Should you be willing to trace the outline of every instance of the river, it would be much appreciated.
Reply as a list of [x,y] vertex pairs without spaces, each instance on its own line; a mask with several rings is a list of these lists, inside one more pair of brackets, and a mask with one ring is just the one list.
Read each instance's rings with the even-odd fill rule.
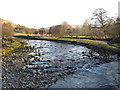
[[[24,41],[28,43],[27,46],[29,46],[34,47],[34,51],[30,53],[29,53],[28,57],[29,63],[23,67],[24,70],[28,70],[36,75],[33,75],[36,77],[38,81],[35,82],[40,83],[42,84],[40,85],[39,83],[39,88],[83,88],[93,88],[108,87],[118,85],[118,62],[120,58],[117,54],[112,55],[110,54],[100,54],[84,46],[76,45],[65,43],[60,43],[51,41],[39,40],[26,40]],[[30,76],[32,78],[29,74],[28,77]],[[30,79],[29,77],[28,81]]]

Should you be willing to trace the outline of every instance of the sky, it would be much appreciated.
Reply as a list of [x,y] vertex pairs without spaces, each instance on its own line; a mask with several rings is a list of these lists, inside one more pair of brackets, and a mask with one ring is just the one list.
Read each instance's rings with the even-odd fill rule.
[[18,24],[32,28],[34,27],[37,28],[45,27],[49,27],[53,25],[57,25],[60,24],[65,21],[72,25],[79,25],[83,24],[83,23],[87,18],[91,18],[92,17],[92,13],[98,8],[103,8],[107,11],[110,16],[117,17],[118,13],[118,1],[120,1],[120,0],[0,0],[0,18],[10,21],[16,24]]

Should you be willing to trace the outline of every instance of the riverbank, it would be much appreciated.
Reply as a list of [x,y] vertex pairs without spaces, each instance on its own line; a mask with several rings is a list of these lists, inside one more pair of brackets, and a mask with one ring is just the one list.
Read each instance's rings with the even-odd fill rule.
[[120,54],[120,43],[117,43],[109,41],[94,40],[88,39],[81,38],[83,39],[66,38],[52,37],[45,37],[31,36],[14,36],[17,37],[29,39],[42,40],[54,41],[61,42],[65,42],[69,43],[78,44],[89,47],[93,49],[99,49],[97,50],[99,53],[99,50],[105,50],[109,52],[114,54],[115,53],[116,53]]
[[18,48],[24,44],[16,39],[5,37],[3,37],[2,40],[2,51],[1,55],[3,55],[7,54],[12,51]]
[[26,47],[23,43],[21,46],[14,48],[13,49],[15,50],[12,50],[8,53],[4,54],[6,55],[2,55],[2,88],[23,88],[22,84],[21,83],[21,79],[24,73],[24,71],[22,69],[24,66],[25,65],[29,62],[27,55],[33,50],[31,47],[27,46]]
[[[105,56],[101,56],[85,47],[78,45],[73,45],[65,43],[59,43],[50,41],[42,40],[25,40],[28,46],[34,47],[34,51],[30,51],[33,50],[25,46],[18,48],[13,51],[11,51],[11,53],[4,55],[3,56],[3,65],[2,63],[3,70],[2,74],[3,82],[3,88],[38,88],[45,87],[49,88],[50,86],[55,84],[56,82],[62,78],[65,78],[70,75],[76,75],[76,71],[77,72],[81,73],[85,71],[80,71],[84,69],[89,69],[96,66],[104,63],[113,61],[118,60],[117,55],[113,55],[109,56],[110,55]],[[28,56],[28,52],[30,52],[29,54]],[[83,84],[86,85],[86,83]],[[73,86],[75,85],[70,85]]]
[[2,58],[2,63],[1,61],[2,65],[1,63],[2,69],[2,88],[22,88],[21,80],[18,78],[21,78],[22,74],[24,74],[24,71],[22,69],[24,66],[25,65],[29,62],[28,59],[27,55],[32,51],[33,51],[33,48],[29,46],[24,45],[27,44],[20,39],[12,38],[3,37],[5,38],[2,38],[2,54],[1,52]]

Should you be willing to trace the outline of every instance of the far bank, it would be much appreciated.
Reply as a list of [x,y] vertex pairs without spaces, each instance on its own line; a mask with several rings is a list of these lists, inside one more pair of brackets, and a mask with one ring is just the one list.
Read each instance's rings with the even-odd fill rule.
[[120,46],[119,48],[120,44],[120,43],[116,43],[109,41],[94,40],[88,39],[83,39],[85,38],[80,39],[68,38],[52,37],[46,37],[32,36],[17,35],[13,37],[28,39],[39,40],[45,40],[59,42],[64,43],[68,43],[80,45],[86,46],[90,48],[94,49],[98,52],[100,51],[98,50],[103,50],[108,52],[109,53],[114,53],[112,54],[117,53],[119,56],[120,54]]

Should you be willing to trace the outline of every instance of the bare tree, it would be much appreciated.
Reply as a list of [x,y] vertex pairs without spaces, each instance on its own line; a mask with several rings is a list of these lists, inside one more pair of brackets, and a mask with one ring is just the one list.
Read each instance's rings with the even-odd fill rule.
[[64,25],[57,25],[52,28],[51,29],[52,35],[58,37],[63,37],[66,33],[67,32],[63,29],[65,29]]
[[90,19],[86,19],[84,22],[83,26],[82,24],[81,33],[83,35],[89,35],[90,25]]
[[63,37],[67,35],[69,35],[69,33],[71,29],[71,24],[70,26],[67,22],[63,22],[61,25],[57,25],[52,27],[51,26],[49,30],[52,35],[58,37]]
[[92,23],[97,25],[97,27],[105,27],[106,26],[108,22],[107,23],[108,18],[107,11],[102,8],[99,8],[95,10],[91,19],[91,20],[95,21]]
[[70,31],[70,34],[68,35],[73,36],[79,37],[77,36],[81,35],[81,26],[79,25],[75,25],[77,26],[72,27]]
[[105,29],[108,27],[114,23],[115,23],[115,22],[114,18],[109,17],[107,11],[102,8],[99,8],[95,10],[91,19],[91,23],[92,21],[91,26],[92,27],[93,27],[99,30],[103,31],[105,39],[106,37],[107,39],[107,30],[109,29]]

